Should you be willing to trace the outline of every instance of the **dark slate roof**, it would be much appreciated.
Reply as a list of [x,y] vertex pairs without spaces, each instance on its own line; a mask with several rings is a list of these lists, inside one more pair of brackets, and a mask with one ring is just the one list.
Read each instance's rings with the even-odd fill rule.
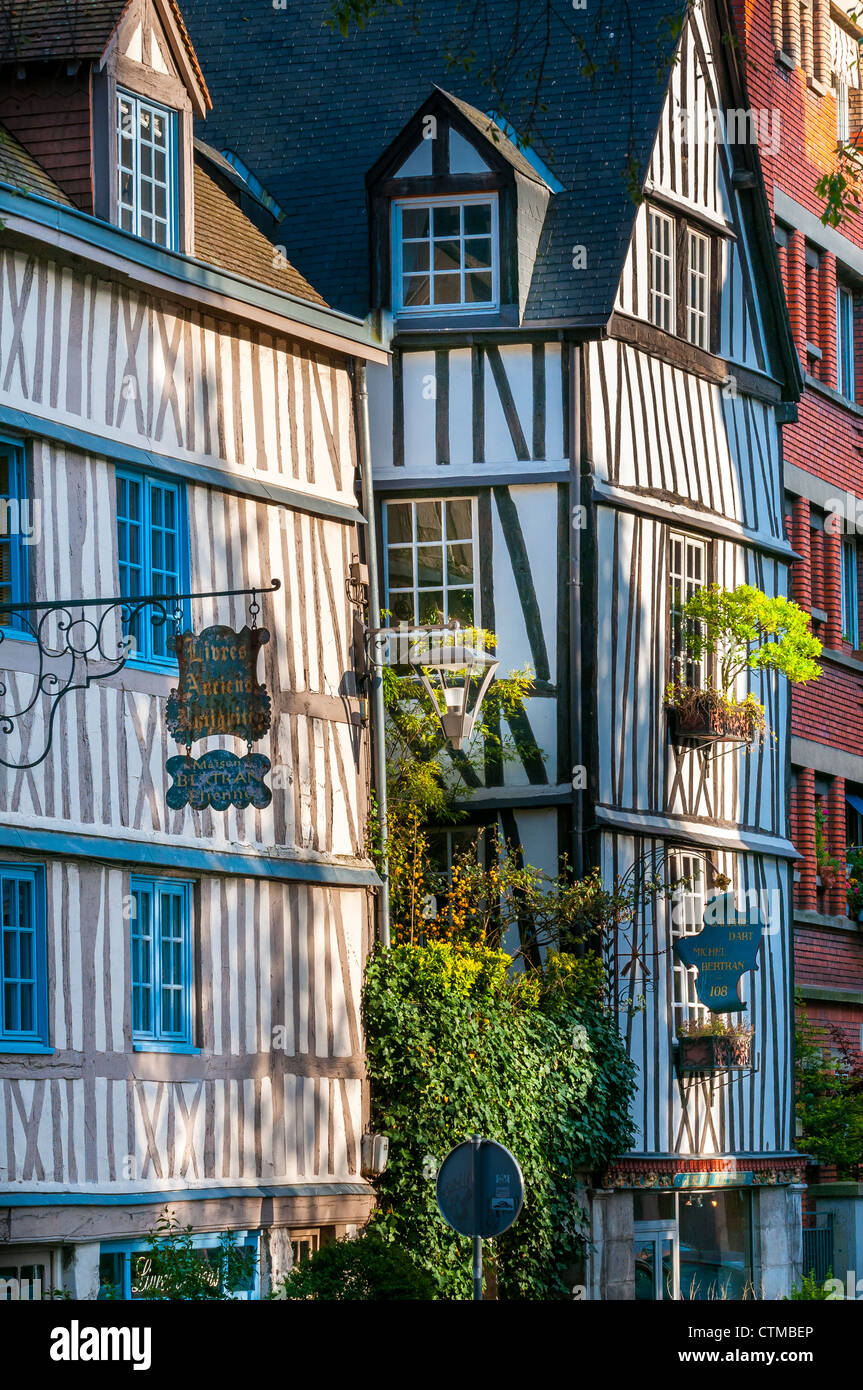
[[27,193],[35,194],[73,207],[72,201],[35,159],[5,127],[0,126],[0,181]]
[[[0,63],[71,59],[90,60],[101,58],[131,0],[0,0]],[[205,97],[209,101],[206,84],[177,0],[167,0],[191,64]]]
[[[433,84],[483,112],[492,104],[482,80],[483,47],[472,73],[448,69],[444,57],[465,7],[456,0],[424,2],[417,30],[408,5],[386,12],[345,38],[324,27],[331,0],[305,0],[281,12],[266,0],[181,0],[186,21],[213,94],[215,110],[200,130],[210,145],[237,153],[287,212],[278,234],[295,263],[334,307],[360,315],[367,311],[369,267],[365,175],[429,95]],[[566,190],[551,197],[525,317],[606,320],[611,310],[636,210],[625,176],[631,161],[639,183],[646,171],[664,100],[669,68],[659,71],[658,54],[668,58],[675,44],[667,20],[670,11],[684,13],[686,0],[641,0],[631,7],[633,34],[625,36],[620,4],[608,4],[596,35],[596,6],[567,11],[571,25],[583,31],[599,69],[592,80],[581,75],[583,59],[562,27],[554,32],[542,83],[543,110],[536,114],[535,149]],[[516,128],[522,103],[536,88],[527,75],[537,58],[527,47],[521,58],[520,92],[513,87],[504,115]],[[496,0],[497,33],[504,34],[516,0]],[[572,270],[573,246],[586,246],[588,271]]]

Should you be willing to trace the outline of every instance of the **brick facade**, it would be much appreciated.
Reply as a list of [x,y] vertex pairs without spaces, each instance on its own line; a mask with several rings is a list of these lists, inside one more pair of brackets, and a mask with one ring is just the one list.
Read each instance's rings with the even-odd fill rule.
[[[749,100],[757,112],[770,112],[770,129],[775,132],[778,112],[780,139],[760,146],[767,191],[777,217],[779,254],[794,339],[807,380],[796,423],[783,428],[788,535],[798,557],[792,569],[791,595],[813,615],[812,628],[824,645],[823,675],[817,683],[794,690],[792,706],[792,760],[796,774],[791,797],[791,834],[802,857],[795,872],[795,970],[798,984],[814,990],[807,1000],[808,1017],[827,1033],[834,1023],[858,1050],[863,1010],[863,930],[848,919],[844,877],[835,884],[819,882],[815,830],[816,806],[823,815],[826,849],[844,865],[852,824],[845,796],[863,793],[863,622],[850,634],[849,580],[843,608],[843,546],[860,547],[858,573],[863,576],[863,540],[854,523],[863,531],[863,306],[853,267],[863,243],[863,216],[853,215],[834,230],[823,226],[824,199],[815,190],[820,178],[836,166],[838,103],[832,67],[842,49],[838,12],[825,0],[803,7],[798,0],[733,0],[738,40],[745,53]],[[836,285],[852,289],[853,303],[854,395],[859,405],[842,397]],[[861,128],[863,76],[854,68],[847,70],[851,140]],[[841,517],[851,511],[850,522],[837,523],[828,503],[833,496],[843,499]],[[850,39],[863,35],[848,24]]]

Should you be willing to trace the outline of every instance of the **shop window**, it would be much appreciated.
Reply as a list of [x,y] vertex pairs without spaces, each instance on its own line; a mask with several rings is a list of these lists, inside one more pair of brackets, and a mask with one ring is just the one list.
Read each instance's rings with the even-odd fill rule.
[[[0,620],[3,603],[26,603],[28,599],[28,580],[27,553],[36,533],[33,524],[34,514],[26,495],[26,476],[23,449],[10,441],[0,440]],[[20,618],[12,614],[2,626],[15,627],[20,625]]]
[[24,1250],[20,1247],[14,1249],[7,1247],[0,1256],[0,1301],[40,1301],[51,1296],[54,1289],[58,1287],[57,1272],[59,1261],[58,1252],[37,1248]]
[[685,1301],[739,1300],[752,1295],[752,1237],[751,1194],[744,1189],[707,1189],[679,1192],[678,1198],[679,1276],[680,1298]]
[[[105,1299],[138,1300],[157,1297],[162,1280],[155,1270],[147,1241],[139,1240],[101,1245],[99,1266],[100,1288],[98,1298]],[[258,1235],[241,1231],[232,1233],[235,1248],[247,1256],[247,1271],[240,1284],[230,1293],[223,1293],[218,1296],[235,1300],[252,1300],[260,1297]],[[200,1261],[203,1282],[216,1290],[224,1273],[223,1235],[219,1233],[202,1233],[191,1236],[192,1255]]]

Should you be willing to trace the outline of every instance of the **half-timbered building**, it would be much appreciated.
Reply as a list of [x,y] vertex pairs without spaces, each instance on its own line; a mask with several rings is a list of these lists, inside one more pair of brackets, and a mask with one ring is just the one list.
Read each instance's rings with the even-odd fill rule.
[[[664,691],[684,660],[676,606],[699,585],[752,583],[770,594],[786,594],[791,549],[784,530],[779,427],[793,415],[799,386],[744,79],[726,3],[697,0],[670,17],[667,0],[639,5],[624,16],[573,13],[538,57],[534,32],[504,77],[506,116],[489,112],[481,75],[518,25],[517,7],[499,6],[497,50],[478,48],[471,72],[446,67],[444,53],[457,51],[459,7],[438,4],[414,26],[391,14],[344,38],[325,28],[326,5],[311,5],[307,25],[251,14],[227,57],[228,4],[189,0],[189,20],[220,95],[211,141],[228,157],[255,166],[287,213],[282,229],[300,266],[338,306],[366,316],[392,351],[392,363],[370,371],[374,479],[388,607],[396,621],[421,622],[435,611],[494,630],[503,669],[531,665],[536,683],[517,734],[521,757],[502,766],[490,758],[470,801],[473,816],[493,818],[531,861],[554,872],[564,853],[578,868],[599,862],[608,878],[656,871],[689,887],[639,918],[615,961],[620,1024],[637,1067],[636,1145],[591,1191],[590,1297],[625,1298],[783,1292],[800,1263],[800,1190],[792,1108],[790,888],[795,852],[788,835],[788,694],[774,674],[739,684],[764,703],[771,734],[750,748],[674,741]],[[681,1070],[675,1036],[701,1013],[693,971],[673,956],[675,939],[696,932],[720,874],[741,894],[757,890],[770,916],[755,970],[742,983],[754,1035],[751,1067],[690,1075]],[[237,80],[265,50],[269,61],[252,90]],[[529,112],[530,140],[519,139],[519,113]]]
[[[336,313],[262,234],[279,213],[260,185],[193,139],[192,123],[212,102],[175,0],[110,0],[85,6],[25,1],[5,6],[0,48],[0,468],[3,484],[0,793],[0,1270],[8,1297],[37,1297],[39,1284],[89,1298],[108,1285],[129,1298],[147,1281],[144,1237],[167,1205],[204,1251],[229,1232],[258,1256],[246,1293],[252,1297],[318,1242],[366,1220],[371,1192],[359,1169],[366,1106],[359,1003],[375,875],[366,856],[368,738],[354,679],[360,615],[345,587],[360,546],[353,378],[358,362],[386,360],[358,320]],[[266,627],[260,670],[271,699],[272,729],[258,748],[272,761],[270,805],[169,809],[166,761],[181,750],[166,731],[166,700],[178,677],[171,635],[181,629]],[[170,604],[167,625],[113,603],[153,594],[190,596]],[[238,750],[235,738],[222,734],[207,746]]]

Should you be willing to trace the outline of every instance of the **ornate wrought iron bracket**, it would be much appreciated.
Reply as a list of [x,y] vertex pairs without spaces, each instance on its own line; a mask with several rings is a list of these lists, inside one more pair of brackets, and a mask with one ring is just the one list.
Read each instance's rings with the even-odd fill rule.
[[0,628],[0,643],[19,634],[35,640],[38,657],[37,671],[20,673],[34,682],[31,693],[21,706],[9,712],[2,707],[8,692],[5,681],[0,681],[0,735],[12,735],[31,714],[42,696],[49,698],[46,745],[38,757],[24,762],[11,762],[0,754],[0,765],[16,770],[29,770],[40,765],[51,751],[55,718],[61,702],[66,695],[118,674],[135,655],[134,632],[138,618],[148,612],[151,625],[157,629],[172,621],[179,633],[186,601],[227,597],[251,597],[250,610],[256,614],[258,594],[278,591],[282,582],[274,578],[268,587],[165,595],[121,596],[24,604],[0,603],[0,621],[7,629]]

